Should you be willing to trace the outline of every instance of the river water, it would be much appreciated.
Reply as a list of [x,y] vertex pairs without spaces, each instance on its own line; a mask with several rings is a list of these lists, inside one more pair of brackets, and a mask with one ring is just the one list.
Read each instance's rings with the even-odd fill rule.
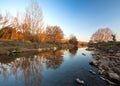
[[[9,57],[1,56],[0,57],[0,86],[108,86],[108,84],[104,81],[101,79],[99,74],[95,75],[92,74],[88,71],[91,69],[97,72],[97,68],[93,67],[94,66],[89,65],[89,63],[92,59],[92,56],[90,51],[86,51],[85,49],[87,48],[77,48],[79,49],[63,50],[53,51],[37,53],[37,54],[33,52],[29,53],[17,54],[10,55]],[[84,81],[85,82],[83,85],[76,83],[76,78],[80,78],[79,79]]]

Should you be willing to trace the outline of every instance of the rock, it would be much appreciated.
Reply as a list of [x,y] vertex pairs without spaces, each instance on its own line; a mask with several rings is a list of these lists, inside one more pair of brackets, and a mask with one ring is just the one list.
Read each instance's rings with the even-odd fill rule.
[[56,49],[57,51],[57,47],[53,47],[54,52]]
[[105,79],[106,82],[111,85],[115,85],[115,83],[107,79]]
[[98,66],[98,62],[94,60],[95,61],[91,61],[89,64],[97,67]]
[[20,59],[21,58],[16,58],[16,61],[19,61]]
[[116,53],[116,56],[119,57],[120,57],[120,53]]
[[100,76],[101,79],[107,82],[107,83],[111,85],[115,85],[115,83],[105,78]]
[[[98,67],[98,72],[99,74],[103,74],[105,77],[106,78],[102,78],[104,77],[100,78],[110,84],[114,84],[116,83],[120,84],[120,57],[119,59],[120,55],[120,50],[119,46],[118,46],[111,48],[108,47],[108,44],[104,45],[105,44],[101,45],[103,44],[99,45],[101,46],[95,47],[96,49],[92,51],[92,55],[94,60],[89,63],[91,65]],[[91,70],[88,71],[91,73],[93,73],[93,71]]]
[[12,50],[14,51],[10,51],[13,53],[18,52],[16,50]]
[[106,79],[105,78],[100,76],[101,79],[105,81]]
[[38,48],[38,52],[41,52],[43,50],[40,48]]
[[84,81],[79,79],[78,77],[76,80],[76,82],[80,84],[84,84]]
[[103,74],[104,70],[103,69],[99,69],[98,72],[99,74]]
[[86,54],[82,53],[82,55],[86,56]]
[[92,70],[89,70],[90,73],[95,74],[97,73]]
[[105,59],[107,57],[104,56],[101,58]]
[[110,49],[112,50],[107,51],[110,53],[114,53],[114,50]]
[[120,69],[117,67],[113,67],[112,70],[116,73],[120,75]]
[[92,51],[96,49],[94,47],[90,47],[85,50]]
[[102,56],[98,55],[95,57],[99,58]]
[[116,73],[108,73],[109,78],[112,79],[116,80],[120,80],[120,76]]

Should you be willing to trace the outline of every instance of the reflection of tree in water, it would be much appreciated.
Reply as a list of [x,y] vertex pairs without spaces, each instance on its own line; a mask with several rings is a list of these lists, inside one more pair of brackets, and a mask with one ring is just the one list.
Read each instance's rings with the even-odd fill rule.
[[63,62],[63,58],[62,54],[63,56],[63,51],[61,50],[57,50],[59,51],[54,51],[41,53],[37,54],[42,57],[43,57],[46,63],[46,67],[49,68],[55,69],[59,68],[60,64]]
[[42,76],[41,73],[43,69],[43,64],[41,62],[42,60],[43,59],[36,56],[34,58],[30,58],[26,60],[23,61],[22,67],[25,71],[24,70],[23,75],[24,73],[23,78],[25,78],[26,82],[25,80],[25,85],[28,86],[37,86],[41,84],[41,82],[42,78],[41,80]]
[[46,66],[48,68],[56,69],[59,68],[60,64],[62,64],[63,60],[63,55],[62,57],[63,53],[62,51],[55,51],[57,52],[53,52],[52,54],[48,59],[47,57]]
[[[0,63],[0,75],[2,75],[3,76],[5,80],[11,78],[13,75],[15,78],[15,80],[19,82],[20,81],[21,83],[21,81],[25,83],[25,86],[38,86],[38,85],[40,86],[41,84],[42,79],[42,75],[41,73],[43,70],[43,66],[44,62],[46,62],[46,66],[47,68],[51,68],[55,69],[59,67],[63,60],[63,52],[61,49],[60,51],[48,52],[42,52],[36,55],[26,56],[25,57],[15,58],[10,60],[10,59],[9,57],[9,62],[7,61],[5,62],[3,59]],[[5,59],[6,61],[7,59],[7,58]]]
[[75,47],[71,49],[69,49],[69,51],[71,55],[71,56],[75,56],[77,52],[78,48],[79,47]]
[[13,75],[14,77],[15,75],[15,80],[19,81],[23,81],[25,82],[25,86],[37,86],[41,84],[42,77],[41,73],[43,69],[43,65],[41,64],[42,58],[30,56],[28,57],[24,57],[18,58],[11,62],[6,64],[1,63],[0,66],[0,75],[3,75],[5,79],[7,79]]

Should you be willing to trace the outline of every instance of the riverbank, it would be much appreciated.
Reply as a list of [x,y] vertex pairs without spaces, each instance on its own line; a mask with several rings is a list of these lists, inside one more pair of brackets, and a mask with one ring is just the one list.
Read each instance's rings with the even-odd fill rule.
[[14,41],[10,41],[6,40],[8,41],[0,41],[0,55],[8,55],[12,53],[19,53],[26,52],[30,52],[34,51],[39,52],[51,50],[53,50],[53,51],[58,49],[69,48],[69,49],[74,47],[74,45],[68,44],[61,44],[63,43],[59,44],[55,43],[56,44],[50,43],[39,43],[35,42],[33,43],[29,42],[28,44],[28,42]]
[[87,50],[88,50],[92,51],[92,55],[94,60],[91,62],[89,63],[92,65],[98,68],[98,73],[104,76],[104,77],[101,78],[106,81],[110,84],[114,84],[112,85],[116,84],[120,85],[120,42],[109,42],[107,43],[102,43],[90,44]]

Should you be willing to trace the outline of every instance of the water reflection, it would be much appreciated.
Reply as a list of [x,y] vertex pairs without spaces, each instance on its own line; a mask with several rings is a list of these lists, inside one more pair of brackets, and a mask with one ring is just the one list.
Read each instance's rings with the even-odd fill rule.
[[56,51],[44,52],[33,55],[22,57],[17,58],[13,58],[5,57],[4,59],[0,59],[0,75],[2,75],[3,76],[5,80],[11,78],[13,75],[14,77],[14,79],[18,81],[23,81],[25,85],[26,86],[38,86],[38,85],[40,86],[42,79],[42,74],[41,74],[44,68],[44,66],[42,65],[46,64],[46,68],[56,69],[60,67],[60,63],[61,65],[63,61],[63,55],[64,51],[62,50],[58,50],[60,51]]
[[[75,48],[73,49],[65,50],[61,50],[37,53],[32,52],[28,53],[24,53],[17,55],[12,55],[8,57],[2,56],[0,56],[0,85],[3,86],[79,86],[77,85],[79,84],[75,83],[75,79],[78,78],[82,79],[88,83],[83,84],[86,86],[97,86],[95,85],[101,86],[107,86],[105,83],[96,76],[92,76],[89,72],[89,69],[92,67],[88,64],[91,59],[91,57],[90,52],[85,50],[84,48],[82,49]],[[81,53],[81,52],[86,54],[86,58],[83,57]],[[75,57],[71,59],[69,55],[71,55]],[[96,78],[92,79],[90,79],[94,77]],[[100,82],[100,85],[99,84]]]
[[78,48],[79,47],[75,47],[70,49],[69,50],[69,54],[70,52],[71,56],[75,56],[77,52]]
[[0,75],[3,75],[4,79],[9,79],[9,77],[14,76],[15,80],[20,81],[24,81],[26,86],[37,86],[38,84],[40,85],[42,79],[41,78],[41,72],[43,69],[43,65],[41,63],[42,59],[40,58],[33,58],[33,56],[28,56],[30,57],[24,57],[18,58],[14,60],[9,63],[5,64],[1,63],[0,66]]
[[47,63],[46,64],[46,68],[49,69],[47,68],[55,69],[59,68],[60,64],[62,64],[63,60],[63,55],[64,51],[60,50],[58,51],[46,52],[37,54],[37,56],[42,57],[43,58],[43,62]]

